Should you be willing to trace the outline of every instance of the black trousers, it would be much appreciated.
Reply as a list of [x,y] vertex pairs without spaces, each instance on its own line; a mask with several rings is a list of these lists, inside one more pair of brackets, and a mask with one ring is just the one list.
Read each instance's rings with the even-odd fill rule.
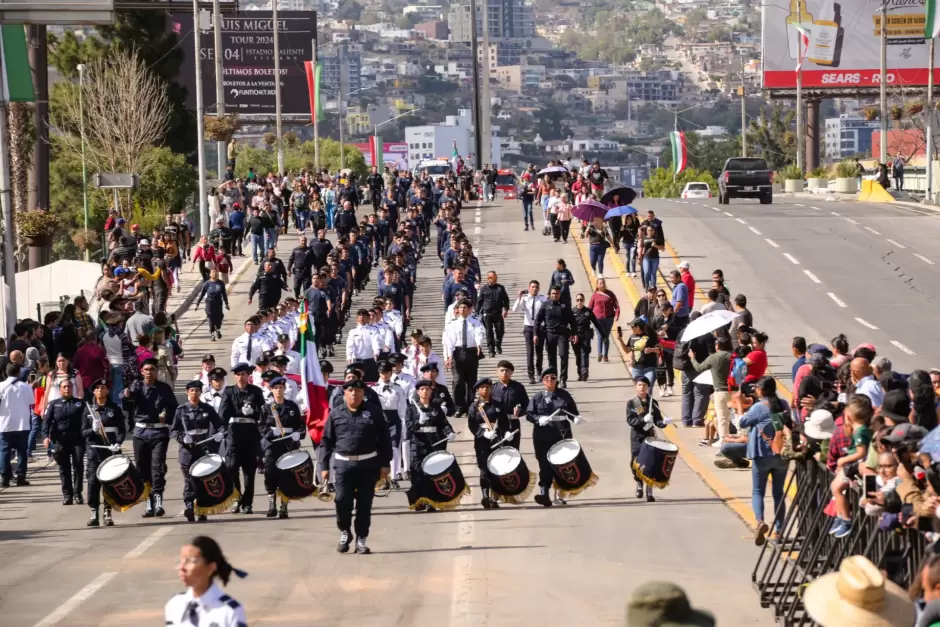
[[487,347],[491,355],[498,349],[502,350],[502,342],[505,330],[504,319],[500,313],[484,313],[483,318],[483,323],[486,331]]
[[[229,438],[226,443],[226,464],[232,475],[232,479],[235,487],[242,494],[239,503],[243,506],[252,506],[254,493],[254,487],[258,466],[258,459],[260,452],[260,437],[256,428],[251,425],[237,423],[230,426]],[[242,490],[240,471],[244,478],[244,490]]]
[[293,276],[293,287],[295,298],[299,298],[301,292],[305,292],[310,286],[312,282],[312,276],[307,272],[295,272]]
[[560,365],[559,372],[561,381],[567,381],[568,377],[568,351],[569,339],[567,335],[559,334],[555,334],[548,332],[545,342],[548,355],[548,365],[552,368],[557,368],[560,359]]
[[554,478],[552,468],[547,458],[547,454],[552,445],[563,439],[556,429],[550,427],[546,428],[535,427],[541,432],[534,432],[533,441],[534,450],[539,466],[538,486],[547,488],[552,485]]
[[364,538],[368,537],[371,524],[372,508],[376,484],[381,471],[373,459],[365,463],[340,461],[334,463],[335,483],[335,504],[338,530],[349,531],[353,523],[353,510],[355,506],[355,536]]
[[565,221],[559,221],[556,223],[560,232],[561,239],[566,242],[569,236],[571,221],[567,220]]
[[571,346],[575,355],[576,367],[579,375],[586,378],[589,374],[589,370],[591,346],[591,339],[588,337],[579,337],[578,343]]
[[545,338],[540,336],[538,344],[534,344],[533,339],[536,335],[534,326],[524,326],[524,335],[526,347],[526,356],[527,372],[530,377],[535,377],[539,375],[543,368],[543,361]]
[[474,395],[473,387],[477,379],[479,363],[479,356],[476,348],[455,348],[453,355],[453,359],[455,375],[454,392],[454,402],[458,412],[466,412],[472,404]]
[[[634,480],[639,483],[641,481],[637,474],[637,473],[633,466],[633,462],[636,460],[645,439],[639,439],[631,434],[631,460],[630,464]],[[651,428],[649,435],[653,436],[653,431]],[[631,431],[636,432],[632,428]],[[646,434],[644,431],[644,437]]]
[[491,448],[495,441],[491,441],[484,438],[477,437],[474,441],[474,447],[477,464],[480,474],[479,482],[481,490],[486,490],[490,488],[491,484],[491,480],[487,465],[488,458],[491,452]]
[[277,293],[263,294],[259,294],[259,308],[262,309],[276,308],[281,299],[281,290],[278,290]]
[[557,220],[557,215],[553,213],[549,213],[549,217],[553,239],[556,241],[558,241],[560,237],[560,229]]
[[85,454],[85,443],[80,440],[68,440],[61,443],[63,451],[58,459],[58,468],[62,493],[65,496],[79,495],[82,491],[83,485]]
[[221,327],[224,316],[223,306],[221,302],[217,306],[207,307],[206,312],[210,333],[216,330],[221,330]]
[[155,430],[146,430],[144,435],[134,434],[133,447],[135,460],[143,482],[151,484],[151,490],[154,495],[162,495],[165,488],[165,477],[167,469],[166,462],[167,449],[169,440],[167,430],[163,429],[156,437],[146,434]]
[[243,256],[243,249],[244,229],[232,229],[232,237],[231,254],[234,255]]

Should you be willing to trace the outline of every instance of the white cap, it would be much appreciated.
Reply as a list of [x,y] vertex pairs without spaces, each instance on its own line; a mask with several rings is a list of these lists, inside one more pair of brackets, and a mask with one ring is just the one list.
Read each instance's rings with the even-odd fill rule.
[[150,245],[150,243],[148,239],[145,238],[140,240],[139,245]]
[[690,267],[690,262],[686,261],[683,261],[679,263],[678,267],[684,269],[689,269]]
[[817,409],[812,412],[802,428],[806,435],[816,440],[822,440],[829,439],[833,436],[836,426],[832,415],[829,411],[822,409]]

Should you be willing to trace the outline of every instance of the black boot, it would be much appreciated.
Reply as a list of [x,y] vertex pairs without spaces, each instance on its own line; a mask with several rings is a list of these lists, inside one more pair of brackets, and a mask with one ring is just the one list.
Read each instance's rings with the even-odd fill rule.
[[276,499],[276,494],[269,494],[269,506],[266,515],[269,518],[273,518],[277,516]]
[[98,508],[93,507],[91,510],[91,515],[89,520],[87,521],[86,526],[91,527],[99,527],[99,517]]
[[156,517],[162,517],[165,513],[163,506],[163,501],[162,494],[158,494],[154,496],[154,513]]
[[106,527],[113,527],[114,525],[112,514],[112,509],[109,505],[105,505],[103,515],[103,522]]
[[337,551],[340,553],[347,553],[349,550],[351,536],[349,531],[342,531],[337,547]]
[[652,486],[647,486],[646,491],[646,498],[647,502],[655,502],[655,498],[653,495],[653,491]]
[[84,500],[80,491],[74,494],[74,502],[79,505],[84,504]]
[[539,486],[539,494],[534,497],[535,502],[545,507],[552,507],[552,501],[549,495],[549,488],[544,486]]
[[63,497],[63,505],[72,505],[73,503],[73,498],[71,494],[64,494]]
[[208,519],[206,515],[200,515],[197,517],[197,521],[200,522],[207,522]]
[[288,519],[288,501],[282,498],[278,515],[278,519]]
[[236,514],[240,513],[240,505],[238,501],[234,501],[234,502],[230,511],[231,514]]
[[190,502],[184,502],[184,515],[188,522],[195,522],[195,513],[193,509],[193,504]]
[[641,481],[637,481],[636,486],[636,490],[635,494],[636,498],[642,498],[644,494],[644,485]]
[[144,518],[149,518],[154,517],[154,505],[153,507],[154,500],[154,496],[150,495],[147,502],[146,508],[142,516]]

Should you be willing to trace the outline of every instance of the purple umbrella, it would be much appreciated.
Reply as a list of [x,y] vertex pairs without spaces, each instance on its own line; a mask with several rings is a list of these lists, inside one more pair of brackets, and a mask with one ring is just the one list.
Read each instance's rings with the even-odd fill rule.
[[587,200],[573,207],[572,211],[572,215],[582,221],[587,222],[592,222],[594,218],[599,218],[603,219],[609,208],[600,202],[593,200]]

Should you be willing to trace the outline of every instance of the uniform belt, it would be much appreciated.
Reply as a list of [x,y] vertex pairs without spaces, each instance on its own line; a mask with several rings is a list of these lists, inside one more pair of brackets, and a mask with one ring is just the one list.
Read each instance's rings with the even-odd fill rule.
[[143,429],[154,428],[158,429],[167,428],[167,430],[170,426],[169,424],[161,423],[156,423],[136,422],[135,425],[138,428],[145,428]]
[[287,427],[286,427],[282,429],[282,433],[283,435],[287,435],[292,434],[295,430],[295,429]]
[[188,430],[186,433],[191,436],[196,435],[203,435],[208,433],[208,429],[195,429],[191,430]]
[[438,432],[438,428],[436,427],[420,427],[417,432],[424,433],[436,433]]
[[104,427],[104,431],[107,433],[111,433],[115,434],[120,433],[120,431],[118,427]]
[[374,451],[369,453],[360,455],[345,455],[337,453],[334,453],[333,457],[338,460],[343,461],[360,461],[367,460],[372,458],[377,457],[377,452]]
[[257,421],[251,418],[239,416],[230,418],[229,423],[231,424],[235,423],[248,424],[256,424]]

